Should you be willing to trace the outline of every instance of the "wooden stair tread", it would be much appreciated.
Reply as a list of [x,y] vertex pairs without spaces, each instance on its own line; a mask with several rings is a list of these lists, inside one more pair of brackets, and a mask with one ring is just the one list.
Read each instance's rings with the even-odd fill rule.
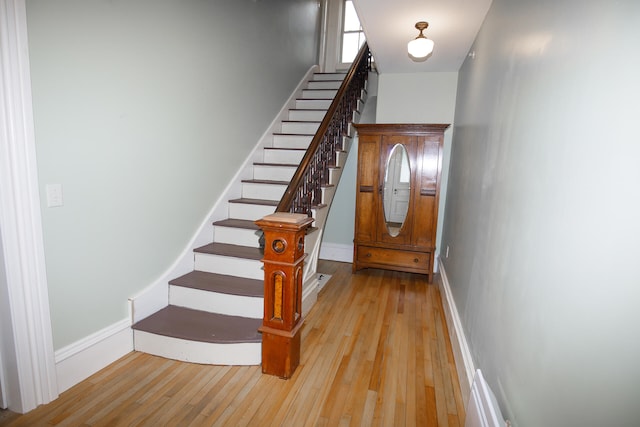
[[215,225],[225,227],[246,229],[257,230],[261,229],[256,225],[254,221],[248,220],[230,218],[213,222],[214,227]]
[[[251,229],[257,231],[261,229],[256,225],[254,221],[248,220],[235,219],[229,218],[231,219],[227,219],[214,222],[213,225],[217,225],[227,227],[238,228],[242,228]],[[307,228],[307,233],[305,234],[309,234],[319,229],[316,227],[311,226]],[[334,185],[329,185],[327,186],[331,187]]]
[[246,179],[241,181],[241,182],[246,183],[265,184],[282,185],[288,186],[290,182],[288,181],[267,180],[253,179]]
[[308,112],[314,111],[317,112],[321,111],[325,112],[328,110],[326,109],[319,108],[311,109],[304,109],[294,108],[290,108],[289,111],[293,111]]
[[264,257],[262,251],[258,248],[214,242],[198,248],[194,249],[194,252],[215,255],[227,256],[246,259],[256,260],[260,260]]
[[264,293],[264,282],[259,280],[245,278],[201,271],[193,271],[168,282],[172,285],[212,292],[216,292],[233,295],[253,297],[263,297]]
[[227,344],[240,343],[254,343],[261,342],[261,336],[257,330],[262,325],[262,319],[256,319],[224,315],[170,305],[135,324],[131,328],[141,331],[170,337],[199,342]]
[[316,135],[312,133],[312,134],[294,133],[273,133],[273,135],[282,136],[314,136]]
[[238,199],[234,199],[227,201],[230,203],[252,204],[256,205],[271,206],[277,206],[279,203],[279,201],[267,200],[262,199],[240,198]]
[[296,167],[300,166],[298,164],[280,163],[269,163],[259,162],[255,162],[254,165],[263,166],[283,167]]
[[308,150],[304,148],[295,148],[277,147],[265,147],[264,150],[278,150],[297,151],[302,151],[306,152]]

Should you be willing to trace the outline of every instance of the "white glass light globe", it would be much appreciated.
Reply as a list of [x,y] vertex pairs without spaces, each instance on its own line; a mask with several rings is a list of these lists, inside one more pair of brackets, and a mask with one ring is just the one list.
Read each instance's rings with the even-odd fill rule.
[[433,41],[422,36],[423,37],[419,37],[415,39],[408,42],[408,52],[412,57],[419,58],[423,58],[429,55],[433,51],[434,45]]

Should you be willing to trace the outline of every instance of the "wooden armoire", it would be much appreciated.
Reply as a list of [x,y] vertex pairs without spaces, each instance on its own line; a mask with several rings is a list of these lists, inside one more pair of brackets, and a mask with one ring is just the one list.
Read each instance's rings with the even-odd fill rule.
[[359,134],[353,271],[371,267],[426,274],[431,282],[433,273],[444,134],[449,124],[357,124],[356,128]]

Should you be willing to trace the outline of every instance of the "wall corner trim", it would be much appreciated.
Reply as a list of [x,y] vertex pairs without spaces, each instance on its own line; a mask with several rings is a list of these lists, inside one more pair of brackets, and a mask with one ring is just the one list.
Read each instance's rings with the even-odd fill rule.
[[133,335],[130,318],[126,318],[67,346],[55,352],[55,357],[58,388],[60,394],[127,354],[133,351]]
[[442,259],[438,257],[439,270],[441,275],[441,297],[444,311],[447,322],[448,330],[453,352],[464,405],[466,410],[475,372],[475,368],[467,340],[462,326],[462,322],[453,297],[450,284]]

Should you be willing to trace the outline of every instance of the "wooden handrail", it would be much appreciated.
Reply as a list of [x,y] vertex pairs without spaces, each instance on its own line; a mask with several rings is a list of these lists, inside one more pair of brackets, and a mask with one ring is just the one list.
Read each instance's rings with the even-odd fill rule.
[[309,146],[301,162],[277,207],[276,212],[283,212],[304,213],[311,217],[311,207],[320,204],[321,188],[329,183],[329,166],[335,166],[336,154],[338,145],[346,134],[362,90],[364,88],[368,73],[371,68],[370,52],[366,41],[356,57]]

